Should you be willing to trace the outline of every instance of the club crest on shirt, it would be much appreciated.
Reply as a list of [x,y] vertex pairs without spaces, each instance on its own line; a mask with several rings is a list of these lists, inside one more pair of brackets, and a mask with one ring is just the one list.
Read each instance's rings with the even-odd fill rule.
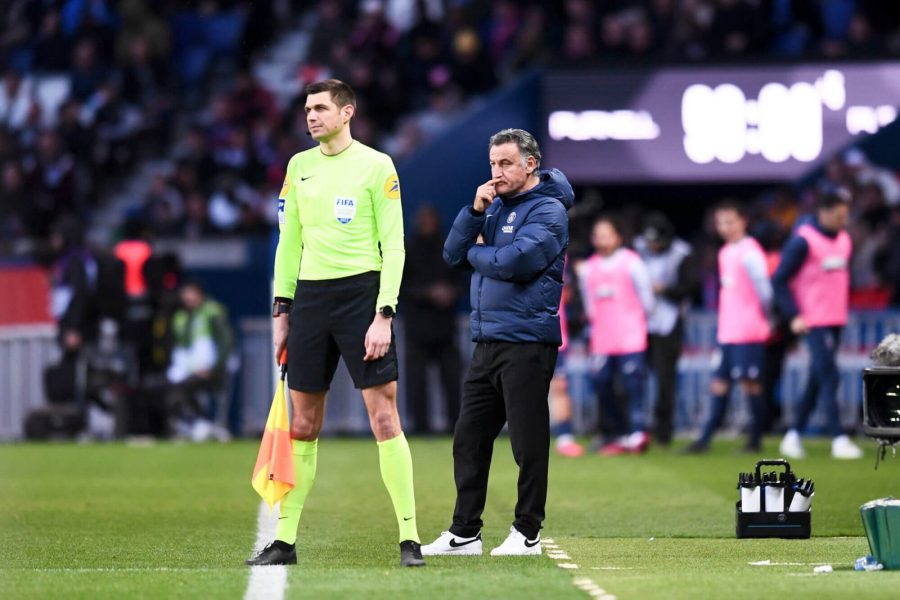
[[391,199],[400,199],[400,189],[398,176],[395,174],[391,174],[384,183],[384,193],[386,198]]
[[356,216],[356,204],[355,199],[351,198],[336,197],[334,205],[334,215],[338,222],[342,224],[347,224]]
[[516,219],[517,215],[515,211],[512,211],[508,216],[506,221],[508,225],[509,224],[513,222]]
[[289,175],[286,175],[280,192],[278,198],[282,200],[286,199],[287,195],[289,192],[291,185],[291,183]]

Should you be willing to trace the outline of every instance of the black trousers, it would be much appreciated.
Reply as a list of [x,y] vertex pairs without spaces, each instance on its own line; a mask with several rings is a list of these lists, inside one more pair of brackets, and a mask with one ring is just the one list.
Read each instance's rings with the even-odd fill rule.
[[683,347],[683,325],[680,319],[671,333],[667,335],[660,335],[652,334],[648,336],[648,355],[650,367],[657,379],[657,395],[654,411],[654,436],[659,444],[667,445],[671,442],[673,431],[673,418],[675,403],[677,364]]
[[464,384],[461,411],[455,430],[453,452],[457,500],[450,532],[461,537],[473,537],[483,526],[482,515],[486,499],[488,479],[494,443],[504,424],[508,422],[513,456],[519,468],[518,499],[515,509],[515,527],[530,540],[537,536],[544,518],[547,491],[550,435],[548,401],[549,384],[555,368],[558,350],[555,345],[532,343],[485,342],[476,344],[471,365]]
[[406,335],[406,354],[405,373],[407,385],[407,396],[411,419],[410,433],[419,434],[430,432],[429,417],[429,398],[427,380],[427,370],[429,365],[434,363],[438,366],[441,385],[444,396],[444,407],[447,426],[447,431],[452,431],[458,417],[460,408],[461,372],[461,362],[458,349],[452,339],[438,341],[422,340]]

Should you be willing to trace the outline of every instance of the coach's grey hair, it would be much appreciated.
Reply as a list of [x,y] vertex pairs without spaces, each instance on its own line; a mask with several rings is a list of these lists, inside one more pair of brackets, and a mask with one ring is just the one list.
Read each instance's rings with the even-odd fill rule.
[[886,366],[895,367],[900,366],[900,337],[896,334],[888,334],[872,352],[871,357],[878,366]]
[[540,167],[541,159],[541,152],[538,144],[533,135],[523,129],[509,128],[500,131],[491,136],[488,148],[512,142],[516,144],[523,159],[523,166],[529,156],[534,157],[536,162],[536,170]]

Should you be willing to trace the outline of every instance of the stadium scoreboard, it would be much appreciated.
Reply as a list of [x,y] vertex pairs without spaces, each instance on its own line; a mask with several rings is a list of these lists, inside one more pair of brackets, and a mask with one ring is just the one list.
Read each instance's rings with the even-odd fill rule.
[[565,70],[546,73],[542,83],[542,147],[546,163],[563,168],[573,182],[584,184],[622,182],[720,182],[785,181],[798,178],[842,148],[894,121],[900,96],[900,63],[745,67],[670,68],[644,71]]

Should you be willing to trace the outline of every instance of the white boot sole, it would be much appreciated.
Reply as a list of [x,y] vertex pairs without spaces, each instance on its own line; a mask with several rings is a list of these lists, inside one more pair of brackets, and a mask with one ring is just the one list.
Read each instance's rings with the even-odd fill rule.
[[495,549],[491,551],[491,556],[528,556],[541,555],[542,553],[540,545],[533,547],[523,551],[518,551],[512,552],[502,551],[498,552],[499,548]]
[[464,547],[454,550],[431,550],[424,546],[421,549],[423,556],[479,556],[483,554],[482,548],[474,548]]

